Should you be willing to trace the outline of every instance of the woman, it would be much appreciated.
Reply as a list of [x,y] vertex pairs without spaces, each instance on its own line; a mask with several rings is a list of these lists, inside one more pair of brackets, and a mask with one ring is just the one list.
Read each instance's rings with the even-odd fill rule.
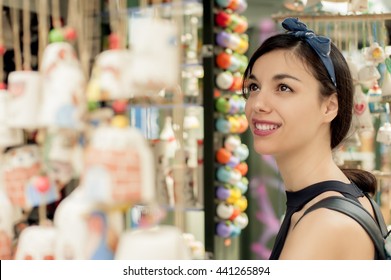
[[328,38],[316,35],[303,24],[294,18],[287,18],[283,23],[283,27],[289,31],[284,34],[278,34],[266,40],[254,53],[244,74],[243,93],[247,99],[245,111],[254,139],[254,148],[257,153],[273,155],[277,163],[286,188],[287,200],[287,212],[274,246],[270,259],[373,259],[375,255],[375,248],[368,234],[358,223],[348,216],[338,212],[324,208],[317,209],[303,216],[308,208],[324,198],[332,196],[343,196],[359,202],[373,216],[372,207],[364,192],[375,193],[376,179],[368,172],[360,170],[341,170],[333,160],[332,150],[338,146],[348,133],[352,117],[353,99],[353,87],[351,75],[347,64],[343,56]]

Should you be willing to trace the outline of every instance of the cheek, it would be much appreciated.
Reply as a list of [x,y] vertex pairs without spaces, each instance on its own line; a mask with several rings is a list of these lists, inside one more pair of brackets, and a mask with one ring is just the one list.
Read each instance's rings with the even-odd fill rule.
[[246,116],[246,117],[249,121],[250,111],[250,105],[247,99],[244,109],[244,112]]

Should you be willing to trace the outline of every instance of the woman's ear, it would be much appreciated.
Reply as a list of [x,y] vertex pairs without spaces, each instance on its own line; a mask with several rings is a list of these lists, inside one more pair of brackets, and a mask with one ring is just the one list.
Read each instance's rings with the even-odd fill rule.
[[323,108],[324,118],[325,122],[330,122],[337,116],[339,107],[338,106],[338,98],[337,93],[333,93],[333,94],[327,97],[324,101],[322,108]]

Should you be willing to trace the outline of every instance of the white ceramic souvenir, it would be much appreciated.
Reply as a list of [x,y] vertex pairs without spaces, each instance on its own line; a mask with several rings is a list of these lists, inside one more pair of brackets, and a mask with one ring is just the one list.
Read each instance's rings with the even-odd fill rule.
[[197,137],[197,132],[201,125],[199,120],[195,115],[189,114],[190,115],[185,115],[184,120],[184,129],[187,133],[186,145],[187,155],[188,153],[187,166],[190,168],[196,168],[198,165],[198,157],[197,152],[198,148]]
[[0,186],[0,207],[1,211],[0,212],[0,260],[8,260],[12,258],[12,243],[14,234],[13,233],[13,207],[9,199],[2,188]]
[[46,203],[47,204],[55,201],[59,199],[59,194],[55,184],[41,176],[40,177],[41,167],[41,160],[40,151],[37,145],[31,144],[9,149],[4,155],[4,167],[3,171],[5,190],[13,205],[26,209]]
[[54,250],[55,246],[57,231],[55,227],[49,226],[30,226],[22,230],[18,240],[17,247],[15,255],[15,260],[54,260],[55,258]]
[[0,136],[1,134],[0,141],[0,148],[5,148],[7,147],[20,145],[24,142],[23,135],[23,131],[20,129],[10,128],[7,123],[8,123],[7,118],[8,120],[7,113],[7,109],[9,97],[9,94],[7,90],[2,89],[1,91],[0,89]]
[[34,129],[39,128],[38,115],[41,104],[41,91],[42,79],[39,72],[31,71],[14,71],[9,74],[8,81],[8,86],[9,96],[6,114],[7,116],[7,122],[8,126],[13,128]]
[[123,233],[120,239],[115,257],[116,260],[189,260],[191,257],[190,250],[185,241],[180,230],[174,226],[164,225],[160,225],[152,228],[144,229],[129,230]]
[[377,66],[371,65],[366,65],[362,67],[361,67],[358,72],[358,79],[360,84],[368,88],[372,87],[374,82],[375,82],[381,77],[380,73],[376,67]]
[[96,58],[90,79],[87,86],[87,97],[88,101],[93,101],[112,100],[129,98],[133,96],[132,86],[133,76],[129,74],[132,58],[130,50],[106,50],[99,54]]
[[161,19],[154,17],[149,18],[143,17],[135,17],[130,21],[129,36],[129,44],[133,57],[129,76],[133,78],[135,87],[142,90],[158,90],[164,88],[175,88],[179,83],[180,70],[179,60],[180,56],[178,40],[179,39],[177,26],[171,20]]
[[[75,50],[71,44],[67,42],[54,42],[47,45],[44,51],[42,56],[42,60],[40,66],[40,70],[45,77],[52,77],[53,70],[57,68],[60,65],[67,65],[76,67],[80,66]],[[64,84],[68,81],[63,80]]]
[[368,96],[365,95],[362,90],[360,85],[356,85],[355,87],[354,100],[354,113],[353,117],[352,122],[353,127],[359,130],[367,130],[371,131],[374,129],[373,124],[372,117],[369,110],[368,101]]
[[162,147],[164,155],[165,158],[166,156],[169,160],[175,157],[175,154],[178,148],[178,143],[176,139],[172,124],[172,118],[168,116],[168,117],[165,118],[165,121],[161,132],[159,137],[160,139],[163,143]]
[[386,145],[391,145],[391,124],[388,122],[387,122],[381,126],[378,131],[376,139],[377,142],[382,143]]
[[383,80],[381,88],[382,92],[382,101],[385,102],[390,102],[391,100],[391,74],[387,71],[385,71],[384,74]]
[[87,217],[92,208],[92,204],[84,197],[81,189],[77,187],[74,191],[59,203],[54,216],[54,226],[58,229],[57,240],[55,247],[55,258],[61,260],[73,259],[78,260],[87,259],[86,248],[86,244],[88,237]]
[[46,127],[63,128],[80,130],[83,129],[83,119],[86,111],[85,92],[86,81],[83,73],[81,67],[76,66],[64,63],[58,64],[45,75],[42,86],[42,104],[39,116],[39,121],[41,126]]
[[152,152],[150,147],[139,130],[133,127],[120,128],[114,127],[102,127],[97,128],[92,134],[90,142],[85,153],[85,163],[84,172],[82,176],[81,185],[89,199],[98,203],[106,203],[110,204],[123,203],[130,203],[151,202],[155,197],[155,175]]

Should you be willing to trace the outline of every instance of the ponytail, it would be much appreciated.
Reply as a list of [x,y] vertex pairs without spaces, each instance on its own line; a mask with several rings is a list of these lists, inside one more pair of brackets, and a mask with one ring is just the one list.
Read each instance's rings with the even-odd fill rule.
[[341,169],[345,175],[349,178],[349,180],[355,184],[364,192],[368,193],[373,196],[375,194],[377,187],[377,180],[375,176],[371,173],[367,171],[358,169],[350,169],[346,168],[348,169]]

